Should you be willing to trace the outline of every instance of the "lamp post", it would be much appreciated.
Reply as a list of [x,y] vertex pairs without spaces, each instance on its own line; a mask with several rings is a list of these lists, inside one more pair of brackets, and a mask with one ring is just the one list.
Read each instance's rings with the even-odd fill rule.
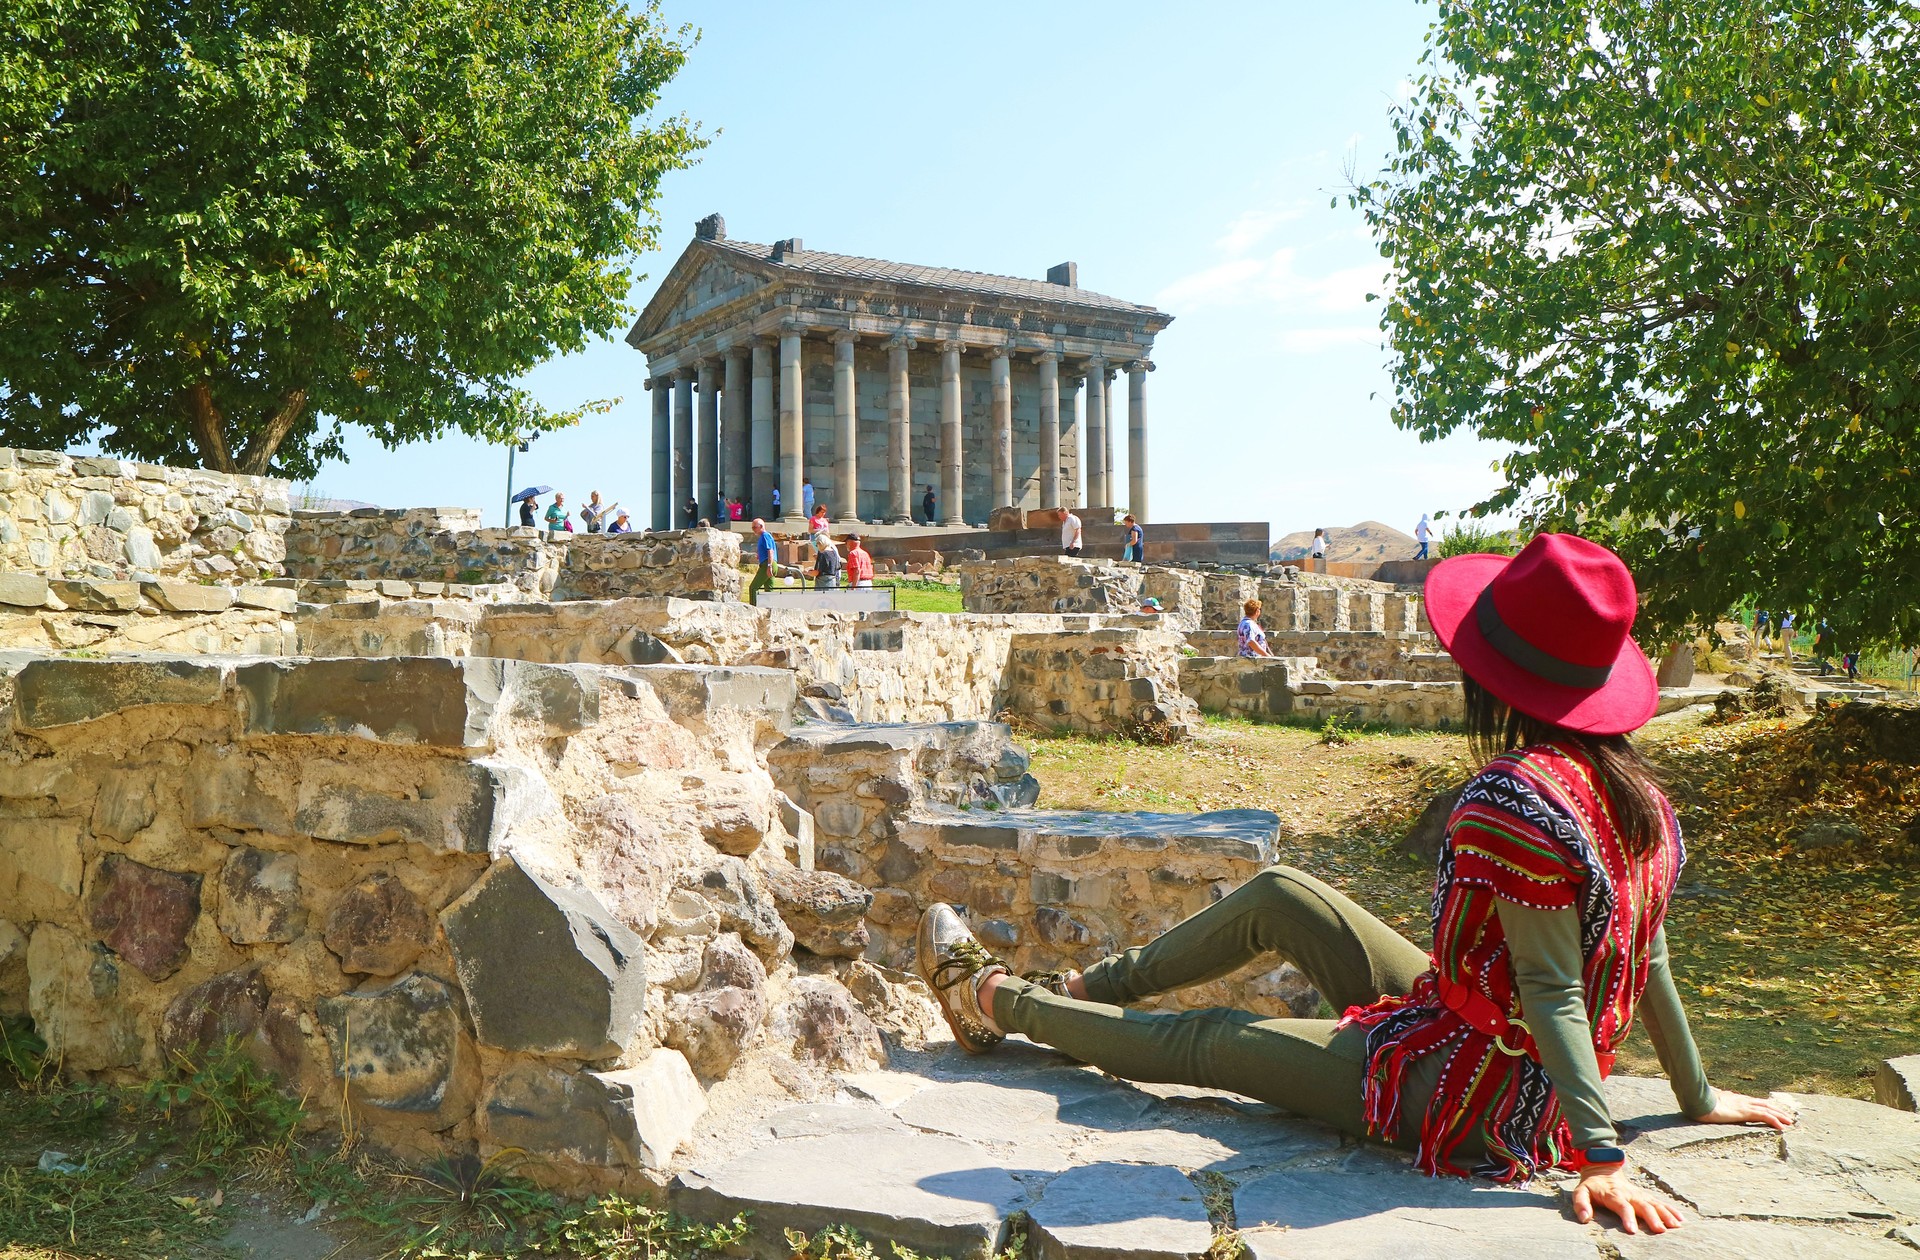
[[513,523],[514,467],[516,453],[527,453],[530,449],[530,444],[540,436],[537,431],[523,438],[517,436],[509,441],[509,460],[507,476],[505,526],[512,527]]

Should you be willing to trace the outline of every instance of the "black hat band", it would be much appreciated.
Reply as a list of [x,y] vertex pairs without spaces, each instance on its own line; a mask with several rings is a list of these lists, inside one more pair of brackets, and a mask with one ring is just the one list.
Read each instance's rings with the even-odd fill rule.
[[1480,594],[1475,605],[1475,618],[1482,635],[1491,647],[1511,663],[1547,682],[1575,689],[1597,690],[1607,684],[1613,666],[1585,666],[1553,655],[1523,638],[1504,622],[1495,606],[1490,583]]

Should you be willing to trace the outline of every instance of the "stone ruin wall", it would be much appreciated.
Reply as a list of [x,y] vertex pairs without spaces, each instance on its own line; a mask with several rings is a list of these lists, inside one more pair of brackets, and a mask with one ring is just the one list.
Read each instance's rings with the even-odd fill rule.
[[1011,640],[1002,688],[1007,710],[1043,729],[1069,730],[1085,734],[1136,734],[1155,739],[1186,739],[1200,727],[1200,708],[1180,687],[1182,636],[1168,629],[1103,628],[1019,634]]
[[288,482],[273,478],[241,476],[48,451],[0,448],[0,574],[36,574],[52,578],[229,580],[251,581],[279,574],[290,513]]
[[[299,512],[287,538],[287,573],[307,584],[343,585],[350,599],[357,583],[406,583],[414,596],[496,599],[509,592],[520,600],[592,600],[649,596],[738,600],[743,589],[739,536],[725,530],[693,529],[657,533],[555,535],[537,527],[481,528],[478,510],[442,508],[391,510],[370,508],[343,512]],[[399,591],[383,590],[381,594],[405,598]]]
[[0,573],[0,648],[100,652],[175,652],[279,655],[297,652],[296,601],[292,590],[264,585],[231,586],[162,580],[50,579],[38,574]]
[[792,676],[775,671],[664,667],[611,670],[484,660],[276,661],[153,657],[138,661],[39,658],[0,678],[0,799],[10,842],[0,850],[0,1010],[25,1008],[66,1070],[107,1079],[151,1078],[169,1055],[233,1038],[309,1100],[316,1124],[337,1124],[343,1078],[353,1123],[386,1149],[423,1158],[475,1142],[483,1154],[519,1147],[558,1185],[645,1188],[700,1123],[707,1091],[732,1074],[777,1060],[803,1093],[806,1073],[869,1069],[885,1063],[884,1028],[899,1045],[919,1045],[937,1015],[860,958],[869,893],[813,865],[810,819],[775,788],[761,758],[782,735],[794,698]]

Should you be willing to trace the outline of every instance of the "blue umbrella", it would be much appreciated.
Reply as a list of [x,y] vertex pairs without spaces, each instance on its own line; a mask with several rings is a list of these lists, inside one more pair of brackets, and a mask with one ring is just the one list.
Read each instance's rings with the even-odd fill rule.
[[537,486],[524,489],[511,496],[509,502],[517,502],[542,495],[552,493],[552,488],[548,486]]

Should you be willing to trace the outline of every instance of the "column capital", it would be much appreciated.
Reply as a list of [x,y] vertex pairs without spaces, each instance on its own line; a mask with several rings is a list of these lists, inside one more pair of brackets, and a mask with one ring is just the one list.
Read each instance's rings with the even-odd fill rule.
[[750,339],[752,346],[771,349],[777,348],[780,338],[773,334],[762,333],[755,335]]
[[1089,373],[1104,372],[1108,367],[1108,361],[1104,355],[1096,354],[1088,357],[1086,368]]
[[1009,360],[1016,354],[1016,348],[1010,345],[1001,345],[990,348],[987,353],[989,358],[1000,360]]
[[787,316],[780,321],[778,325],[781,337],[799,336],[808,331],[808,324],[797,316]]
[[918,339],[909,333],[900,332],[888,336],[884,343],[885,347],[890,350],[898,349],[910,351],[918,347]]
[[1126,365],[1126,370],[1130,373],[1144,373],[1156,370],[1156,366],[1150,359],[1139,358],[1129,361]]
[[836,345],[854,345],[859,341],[859,335],[850,329],[835,331],[830,338],[831,342]]
[[1062,356],[1059,352],[1051,350],[1043,350],[1036,355],[1036,362],[1058,364],[1062,361]]
[[964,351],[965,347],[962,341],[955,339],[942,339],[937,342],[937,348],[943,353],[960,353]]

